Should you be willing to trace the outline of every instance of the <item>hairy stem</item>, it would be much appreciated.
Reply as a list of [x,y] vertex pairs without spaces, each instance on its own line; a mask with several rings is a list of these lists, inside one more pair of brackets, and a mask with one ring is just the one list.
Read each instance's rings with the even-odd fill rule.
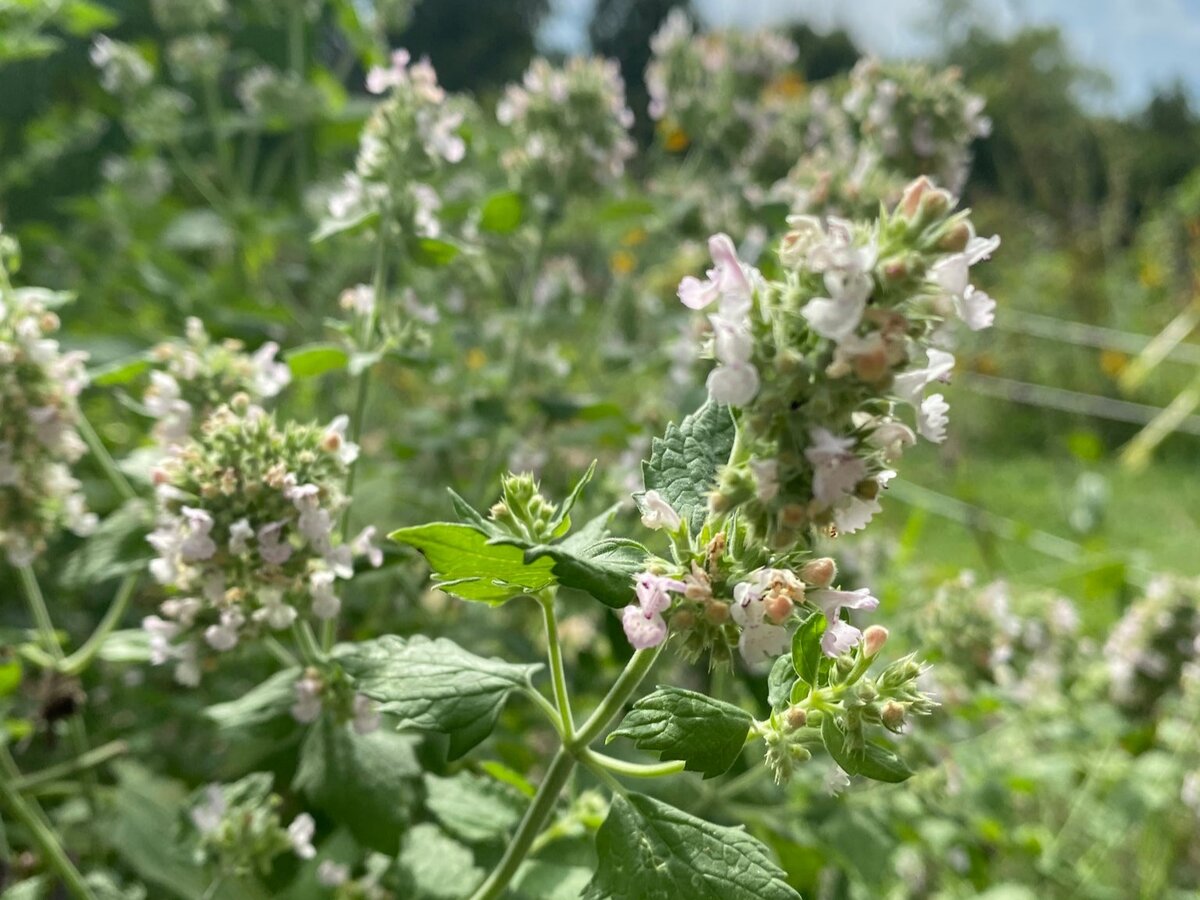
[[566,741],[556,753],[537,792],[499,864],[469,900],[494,900],[500,896],[528,855],[538,835],[543,829],[575,765],[582,760],[594,765],[596,755],[588,751],[588,744],[601,734],[619,713],[649,671],[661,651],[661,647],[636,652],[594,712],[576,732],[573,740]]
[[69,857],[36,801],[26,799],[16,790],[15,785],[19,778],[19,772],[7,748],[0,744],[0,800],[10,811],[14,818],[26,828],[47,866],[62,882],[70,894],[78,900],[95,900],[95,895],[85,882],[83,877]]

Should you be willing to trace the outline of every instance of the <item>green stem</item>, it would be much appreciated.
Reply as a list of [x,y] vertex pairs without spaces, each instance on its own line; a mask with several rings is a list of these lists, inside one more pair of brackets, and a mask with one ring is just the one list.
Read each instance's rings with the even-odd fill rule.
[[106,476],[123,500],[133,500],[137,495],[128,480],[119,469],[105,445],[85,415],[80,410],[78,428],[87,445]]
[[573,740],[567,742],[557,751],[537,792],[499,864],[469,900],[497,900],[528,855],[546,820],[550,816],[571,773],[578,761],[584,760],[602,770],[603,766],[597,764],[588,746],[615,718],[649,671],[661,651],[661,647],[637,651],[591,716],[576,732]]
[[[359,349],[370,352],[374,341],[377,311],[384,298],[387,282],[387,221],[390,211],[381,209],[373,281],[373,303],[364,321],[359,341]],[[349,428],[348,438],[352,443],[359,444],[364,426],[371,376],[371,366],[364,366],[357,379],[355,405]],[[349,540],[349,531],[358,463],[362,448],[359,453],[347,468],[345,487],[346,506],[343,512],[340,527],[343,540]],[[336,635],[336,616],[325,621],[322,626],[321,645],[325,652],[331,651]]]
[[25,827],[47,865],[58,877],[71,895],[78,900],[96,900],[95,896],[69,857],[35,801],[27,800],[20,795],[14,787],[20,774],[6,746],[0,745],[0,764],[4,771],[0,773],[0,799],[9,808],[15,819]]
[[120,584],[112,602],[101,621],[93,633],[81,647],[65,659],[57,668],[66,675],[77,675],[85,671],[102,647],[104,642],[119,623],[128,605],[138,581],[137,573],[126,576]]
[[533,842],[552,811],[576,764],[576,758],[563,746],[557,751],[535,796],[525,814],[511,843],[497,866],[471,897],[471,900],[494,900],[501,895],[527,856]]
[[110,760],[127,752],[129,746],[123,741],[113,741],[95,748],[76,758],[19,777],[13,780],[11,788],[20,793],[27,793],[52,782],[68,778],[81,772],[98,767]]
[[[54,659],[56,668],[60,668],[65,662],[65,654],[60,644],[46,603],[35,574],[30,566],[20,566],[18,570],[26,600],[37,626],[41,639],[47,646],[47,650]],[[78,712],[68,721],[68,732],[76,757],[83,757],[89,750],[86,730],[81,716]],[[90,771],[84,779],[85,797],[92,812],[96,809],[95,780]]]
[[562,728],[563,741],[569,745],[574,738],[575,728],[569,698],[561,647],[559,640],[555,609],[555,588],[549,588],[539,593],[537,599],[543,610],[553,691]]
[[599,767],[624,776],[642,778],[653,778],[676,774],[684,770],[685,764],[684,760],[679,760],[654,764],[640,764],[618,759],[586,748],[579,753],[583,759]]
[[325,656],[308,621],[303,619],[299,619],[293,623],[292,630],[305,665],[314,665],[320,662]]
[[563,733],[563,726],[561,718],[553,703],[550,703],[536,688],[530,687],[524,691],[524,694],[545,714],[555,729],[561,737]]

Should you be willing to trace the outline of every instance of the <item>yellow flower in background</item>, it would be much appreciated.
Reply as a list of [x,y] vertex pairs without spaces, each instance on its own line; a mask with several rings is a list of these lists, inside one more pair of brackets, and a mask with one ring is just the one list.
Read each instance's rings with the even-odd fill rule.
[[680,152],[686,149],[691,144],[691,139],[685,131],[674,123],[664,121],[659,124],[658,128],[665,149],[671,152]]
[[486,364],[487,360],[486,354],[479,347],[473,347],[468,350],[465,358],[465,362],[468,369],[472,371],[478,371]]
[[621,240],[622,245],[626,247],[631,247],[639,245],[645,242],[648,236],[647,232],[644,228],[636,227],[625,233]]
[[1100,367],[1103,372],[1110,377],[1115,378],[1120,376],[1127,366],[1129,362],[1129,357],[1125,354],[1117,350],[1106,349],[1101,352],[1100,359]]
[[610,257],[610,267],[613,273],[619,276],[627,275],[631,273],[635,270],[637,263],[637,257],[633,254],[626,250],[617,250]]
[[804,96],[808,90],[806,81],[800,73],[793,71],[786,71],[774,79],[764,88],[763,93],[764,98],[798,98]]
[[1139,281],[1144,287],[1151,288],[1161,287],[1164,282],[1164,274],[1162,266],[1156,261],[1152,260],[1147,260],[1142,263],[1139,272]]

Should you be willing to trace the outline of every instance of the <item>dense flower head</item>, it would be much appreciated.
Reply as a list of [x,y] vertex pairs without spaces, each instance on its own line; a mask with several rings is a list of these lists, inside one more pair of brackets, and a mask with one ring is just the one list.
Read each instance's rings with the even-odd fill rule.
[[1179,685],[1185,672],[1200,663],[1200,580],[1159,577],[1149,584],[1142,596],[1132,602],[1110,633],[1104,647],[1111,696],[1116,703],[1130,714],[1150,717],[1161,698]]
[[970,160],[970,145],[973,139],[990,135],[991,121],[983,114],[984,100],[963,88],[960,69],[949,68],[934,72],[923,65],[904,63],[884,63],[868,58],[860,61],[850,74],[848,87],[841,104],[852,120],[861,141],[875,149],[881,157],[906,174],[927,173],[954,191],[962,190]]
[[964,703],[986,686],[1022,703],[1033,702],[1044,696],[1059,697],[1067,681],[1075,676],[1081,647],[1079,612],[1070,599],[1050,591],[1024,590],[1015,592],[1004,580],[979,584],[972,572],[964,572],[934,589],[915,617],[915,637],[928,651],[934,666],[931,674],[939,695],[946,703]]
[[743,450],[724,470],[710,504],[717,515],[737,509],[754,532],[779,550],[810,542],[817,532],[856,532],[880,510],[879,499],[902,452],[920,436],[935,443],[945,438],[948,404],[935,386],[949,378],[955,357],[945,349],[947,319],[958,317],[971,330],[990,326],[995,302],[969,283],[970,267],[992,254],[1000,239],[976,237],[966,213],[951,214],[955,199],[923,178],[911,183],[895,210],[870,223],[794,215],[778,249],[783,276],[773,281],[739,260],[732,239],[718,234],[709,242],[714,264],[704,281],[689,276],[680,283],[679,297],[687,307],[709,311],[713,334],[705,349],[717,363],[707,379],[711,400],[734,408]]
[[627,130],[633,125],[633,115],[626,105],[624,86],[615,60],[575,57],[559,68],[541,58],[535,59],[519,84],[508,85],[496,108],[497,120],[509,132],[511,147],[502,154],[502,164],[521,186],[553,194],[579,190],[587,185],[602,186],[620,177],[635,148]]
[[384,98],[363,128],[355,170],[345,175],[342,184],[329,199],[329,214],[337,221],[356,221],[376,212],[384,212],[406,229],[424,237],[436,237],[441,229],[438,213],[443,203],[434,183],[445,168],[463,162],[467,149],[462,127],[475,110],[466,98],[448,95],[439,85],[434,67],[425,59],[413,63],[407,51],[400,49],[392,53],[389,66],[371,68],[367,76],[367,90]]
[[272,791],[272,776],[267,773],[254,773],[230,784],[210,784],[196,791],[190,800],[188,813],[195,860],[198,865],[213,864],[225,875],[234,876],[269,873],[276,857],[289,851],[303,861],[314,857],[315,820],[307,813],[300,813],[285,827],[280,815],[283,800]]
[[87,534],[96,526],[96,517],[88,512],[79,481],[71,474],[70,466],[86,453],[86,446],[79,433],[79,414],[75,399],[87,382],[82,352],[63,352],[52,335],[59,329],[59,317],[46,305],[51,293],[31,288],[10,289],[4,263],[0,258],[0,461],[0,549],[12,565],[27,565],[45,550],[47,541],[63,526],[79,534]]
[[150,572],[173,593],[143,625],[151,634],[155,663],[175,662],[179,681],[195,685],[200,678],[200,653],[230,651],[244,639],[289,628],[301,614],[325,620],[336,616],[340,607],[336,581],[352,576],[354,557],[362,555],[379,566],[381,554],[371,543],[374,529],[367,529],[350,543],[340,539],[335,520],[346,502],[340,487],[358,448],[345,439],[345,416],[326,427],[292,424],[282,426],[243,396],[218,409],[204,422],[196,438],[175,448],[154,473],[158,499],[158,523],[149,540],[158,553]]
[[650,97],[649,115],[659,123],[659,136],[667,150],[678,151],[695,146],[730,162],[737,158],[753,134],[759,98],[798,84],[790,68],[799,53],[792,42],[774,32],[723,31],[694,35],[686,13],[674,9],[651,41],[652,57],[645,74]]
[[246,352],[240,341],[233,339],[213,342],[199,319],[188,318],[185,339],[163,342],[154,348],[151,355],[154,364],[144,396],[144,406],[157,421],[154,430],[156,440],[166,448],[188,440],[196,427],[221,404],[226,403],[236,394],[243,393],[255,402],[274,397],[291,381],[288,365],[277,360],[278,345],[268,341],[252,354]]

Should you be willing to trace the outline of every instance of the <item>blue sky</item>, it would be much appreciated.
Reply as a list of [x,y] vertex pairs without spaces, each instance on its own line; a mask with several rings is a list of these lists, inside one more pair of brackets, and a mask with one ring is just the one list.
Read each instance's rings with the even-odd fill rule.
[[[977,0],[975,6],[987,24],[1004,33],[1027,23],[1052,23],[1061,26],[1079,59],[1113,76],[1113,94],[1090,100],[1098,105],[1117,110],[1136,108],[1150,96],[1156,86],[1182,80],[1195,102],[1200,100],[1200,0]],[[713,25],[753,28],[785,20],[802,19],[819,28],[844,27],[869,51],[885,57],[919,56],[937,46],[940,36],[929,20],[937,5],[933,0],[696,0],[696,5]],[[580,48],[593,0],[554,0],[556,10],[543,35],[549,44],[568,48]]]

